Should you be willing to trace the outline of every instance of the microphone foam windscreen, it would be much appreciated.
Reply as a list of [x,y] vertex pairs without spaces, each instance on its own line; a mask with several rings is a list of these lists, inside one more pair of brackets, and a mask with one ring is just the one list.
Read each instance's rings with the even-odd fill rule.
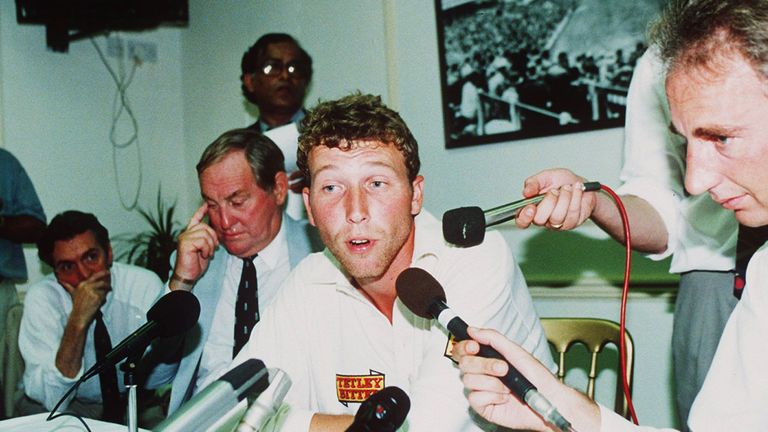
[[429,319],[433,318],[429,311],[429,307],[435,300],[446,301],[445,293],[440,283],[431,275],[426,271],[420,268],[412,267],[404,270],[398,277],[396,281],[396,290],[399,298],[413,313],[421,317]]
[[189,329],[197,322],[200,312],[200,305],[198,300],[195,295],[190,292],[182,290],[176,290],[168,293],[161,297],[150,309],[147,313],[147,320],[159,323],[160,337],[165,337],[177,335]]
[[485,216],[483,210],[478,207],[461,207],[445,212],[442,219],[442,226],[444,239],[448,242],[457,246],[466,247],[474,246],[482,243],[486,229]]

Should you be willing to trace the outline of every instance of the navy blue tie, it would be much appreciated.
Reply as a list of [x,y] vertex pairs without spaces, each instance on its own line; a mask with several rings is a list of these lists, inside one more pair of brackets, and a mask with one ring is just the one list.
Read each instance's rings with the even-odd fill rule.
[[[121,422],[122,418],[122,407],[120,395],[118,388],[117,374],[116,367],[113,365],[104,368],[99,374],[99,378],[102,397],[103,411],[102,416],[103,420],[111,422]],[[95,316],[94,341],[94,345],[97,361],[101,361],[112,349],[111,340],[106,326],[103,320],[102,312],[98,310]]]
[[253,262],[257,255],[247,258],[243,258],[243,267],[237,297],[235,308],[235,317],[234,336],[233,359],[247,342],[250,336],[252,329],[259,320],[258,289],[257,276],[255,266]]

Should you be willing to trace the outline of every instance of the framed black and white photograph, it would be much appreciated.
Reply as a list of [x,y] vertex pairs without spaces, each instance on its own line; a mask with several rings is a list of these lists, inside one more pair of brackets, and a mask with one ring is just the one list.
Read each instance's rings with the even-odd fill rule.
[[436,0],[436,9],[446,146],[450,148],[623,126],[628,88],[636,61],[645,50],[648,23],[657,17],[665,0]]

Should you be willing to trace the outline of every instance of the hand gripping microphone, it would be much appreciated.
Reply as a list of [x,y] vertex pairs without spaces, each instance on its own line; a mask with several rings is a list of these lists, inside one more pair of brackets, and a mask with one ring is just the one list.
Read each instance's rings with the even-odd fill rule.
[[197,322],[200,311],[200,304],[195,295],[188,291],[178,290],[167,293],[161,297],[150,309],[147,313],[147,322],[118,344],[100,361],[83,374],[80,381],[84,381],[98,374],[103,368],[115,364],[133,353],[143,351],[152,340],[158,337],[166,337],[178,335],[188,330]]
[[[536,204],[542,200],[547,194],[542,194],[526,199],[520,200],[487,210],[483,210],[478,207],[462,207],[450,210],[444,213],[442,220],[442,224],[444,239],[450,243],[462,247],[469,247],[481,244],[484,239],[485,230],[489,227],[503,223],[516,218],[519,210],[530,204]],[[600,189],[600,182],[584,182],[583,191],[596,191]]]
[[[453,335],[457,341],[471,339],[467,332],[468,325],[447,306],[445,293],[440,283],[425,270],[416,267],[404,270],[398,277],[396,281],[396,288],[398,296],[404,305],[418,316],[429,319],[434,318]],[[539,393],[534,385],[514,367],[508,363],[508,372],[501,380],[517,397],[547,421],[564,431],[570,430],[571,424],[561,416],[554,406]],[[480,344],[480,350],[477,356],[505,360],[503,356],[491,346]]]
[[345,432],[395,432],[402,424],[405,420],[410,408],[410,400],[406,393],[398,387],[390,386],[383,389],[375,393],[366,399],[360,406],[356,414],[353,423]]

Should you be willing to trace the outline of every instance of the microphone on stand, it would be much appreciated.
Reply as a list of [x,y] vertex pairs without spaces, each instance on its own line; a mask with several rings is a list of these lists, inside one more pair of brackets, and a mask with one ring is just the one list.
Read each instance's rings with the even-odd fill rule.
[[[403,270],[396,280],[396,288],[398,296],[404,305],[410,309],[414,314],[427,319],[435,319],[454,336],[457,341],[471,339],[467,332],[468,324],[446,305],[446,298],[444,289],[436,279],[426,271],[420,268],[413,267]],[[508,361],[508,373],[500,379],[517,397],[547,421],[564,431],[570,431],[571,425],[544,396],[540,394],[534,385],[513,366]],[[503,356],[491,346],[480,344],[480,350],[477,356],[505,360]]]
[[360,406],[356,414],[353,423],[345,432],[395,432],[404,422],[410,408],[410,400],[406,393],[401,389],[390,385],[368,397]]
[[269,386],[264,390],[250,404],[242,418],[236,432],[256,432],[260,431],[267,421],[276,414],[292,384],[290,377],[281,369],[273,368],[268,369],[269,375]]
[[[231,417],[241,415],[237,407],[241,404],[246,405],[245,398],[252,394],[257,394],[268,387],[268,371],[263,362],[256,359],[248,359],[225,374],[220,378],[210,384],[184,404],[174,413],[156,427],[155,431],[170,432],[200,432],[219,429],[212,426],[231,422]],[[234,421],[240,421],[238,416]]]
[[147,313],[147,322],[118,344],[101,360],[95,364],[83,374],[79,381],[83,382],[99,373],[104,368],[115,364],[133,353],[141,353],[154,338],[161,337],[166,337],[178,335],[188,330],[197,322],[200,311],[200,304],[195,295],[188,291],[178,290],[163,295],[150,309]]
[[[462,207],[450,210],[444,213],[442,220],[442,224],[444,239],[450,243],[462,247],[469,247],[481,244],[484,240],[485,230],[489,227],[503,223],[516,218],[519,210],[530,204],[536,204],[542,200],[547,194],[541,194],[530,198],[520,200],[487,210],[483,210],[478,207]],[[598,191],[601,187],[599,182],[584,182],[583,191]]]
[[[185,291],[172,291],[162,296],[150,309],[147,313],[147,322],[122,341],[87,371],[64,393],[46,419],[51,420],[60,416],[56,412],[63,402],[84,382],[94,376],[98,375],[105,367],[113,365],[130,355],[139,358],[150,342],[157,337],[166,337],[178,335],[188,330],[197,322],[200,311],[200,303],[193,293]],[[129,412],[129,421],[131,420]]]

